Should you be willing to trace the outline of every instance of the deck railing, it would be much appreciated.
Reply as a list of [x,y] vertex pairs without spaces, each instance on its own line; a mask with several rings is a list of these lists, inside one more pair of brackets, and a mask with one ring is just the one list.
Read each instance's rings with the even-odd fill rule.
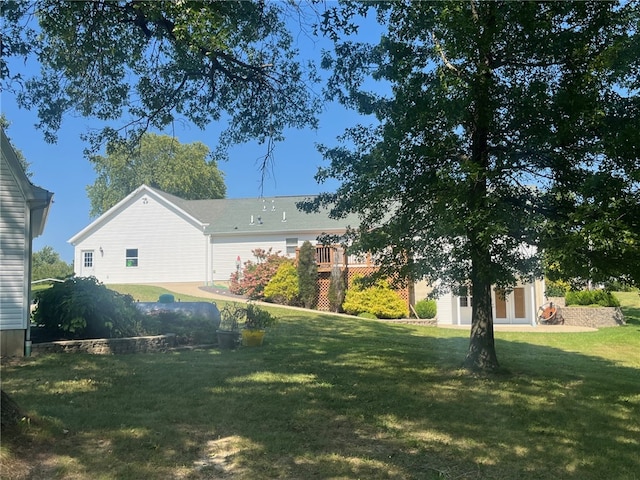
[[359,256],[353,255],[346,256],[343,247],[336,245],[316,245],[316,260],[318,267],[318,271],[329,271],[335,267],[344,268],[348,266],[352,267],[361,266],[371,266],[372,264],[370,255]]

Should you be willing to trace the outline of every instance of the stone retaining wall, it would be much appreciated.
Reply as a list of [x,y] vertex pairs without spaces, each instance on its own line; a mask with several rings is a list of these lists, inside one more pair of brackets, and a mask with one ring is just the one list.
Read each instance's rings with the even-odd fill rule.
[[557,305],[559,314],[564,318],[564,324],[568,325],[583,326],[596,328],[625,325],[624,317],[619,307],[587,307],[575,306],[565,307],[565,297],[551,297],[547,299]]
[[558,309],[558,313],[564,318],[564,325],[582,326],[596,328],[617,326],[625,324],[623,315],[619,307],[584,307],[572,306]]
[[161,352],[165,352],[176,345],[176,341],[175,334],[168,334],[164,335],[109,339],[98,339],[78,340],[60,341],[32,344],[32,356],[41,354],[58,353],[75,353],[108,354],[144,353]]

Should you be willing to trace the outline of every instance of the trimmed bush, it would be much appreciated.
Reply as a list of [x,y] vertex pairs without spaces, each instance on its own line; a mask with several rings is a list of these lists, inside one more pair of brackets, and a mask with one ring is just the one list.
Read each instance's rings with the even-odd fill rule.
[[342,307],[345,312],[352,315],[358,315],[364,312],[370,313],[381,319],[391,319],[404,318],[408,316],[408,309],[406,303],[399,294],[390,288],[387,282],[381,281],[370,287],[362,288],[356,280],[351,288],[347,290],[345,298]]
[[619,307],[620,305],[619,301],[614,296],[611,292],[603,290],[583,290],[581,291],[568,291],[565,296],[566,306],[575,305],[587,306],[594,305],[605,307]]
[[417,302],[415,306],[415,309],[418,315],[422,319],[434,319],[437,313],[437,308],[436,301],[432,299],[425,299]]
[[297,304],[299,291],[298,284],[298,272],[292,261],[288,261],[281,264],[275,274],[268,283],[264,290],[264,296],[266,300],[275,303],[287,305],[293,305]]

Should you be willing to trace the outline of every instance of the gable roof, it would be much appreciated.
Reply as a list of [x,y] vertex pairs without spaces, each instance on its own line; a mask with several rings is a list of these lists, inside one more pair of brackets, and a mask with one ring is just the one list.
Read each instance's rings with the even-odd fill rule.
[[31,183],[24,170],[10,142],[3,129],[0,129],[1,142],[0,147],[2,158],[4,158],[9,169],[10,174],[14,177],[16,184],[30,208],[31,212],[31,238],[35,238],[43,233],[50,207],[53,197],[53,193],[45,189]]
[[205,235],[266,234],[270,233],[307,232],[339,233],[345,231],[348,225],[357,223],[357,217],[353,216],[345,219],[337,220],[329,218],[327,211],[307,214],[296,207],[297,202],[313,198],[309,196],[280,196],[265,198],[217,199],[201,200],[186,200],[182,198],[145,185],[141,186],[116,205],[110,209],[80,232],[67,241],[74,244],[87,235],[110,217],[116,215],[133,199],[147,193],[201,225]]

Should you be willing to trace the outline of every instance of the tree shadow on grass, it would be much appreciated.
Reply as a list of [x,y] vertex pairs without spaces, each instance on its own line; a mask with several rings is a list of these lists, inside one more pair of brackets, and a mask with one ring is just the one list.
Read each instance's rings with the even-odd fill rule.
[[54,419],[68,432],[57,437],[53,447],[56,456],[65,457],[67,470],[84,472],[78,478],[90,478],[103,471],[106,478],[274,478],[297,479],[331,478],[412,479],[451,478],[478,479],[516,478],[615,479],[633,478],[640,466],[637,454],[640,411],[639,371],[595,357],[522,342],[498,339],[498,355],[507,360],[512,373],[498,376],[476,376],[459,369],[468,344],[466,333],[320,317],[298,323],[285,320],[269,333],[264,348],[242,349],[236,352],[199,351],[116,357],[65,356],[36,359],[6,372],[21,403],[38,406],[37,414]]

